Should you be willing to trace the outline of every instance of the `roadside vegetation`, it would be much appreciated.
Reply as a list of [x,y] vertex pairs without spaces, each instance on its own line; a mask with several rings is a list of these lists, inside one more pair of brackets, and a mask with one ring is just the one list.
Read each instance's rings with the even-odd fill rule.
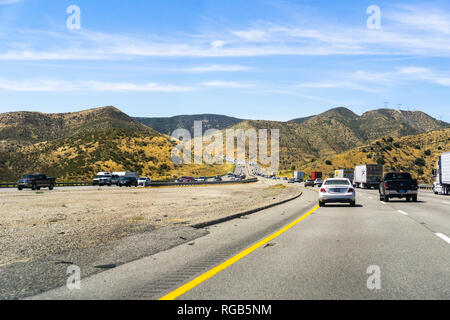
[[[401,138],[385,137],[364,146],[358,147],[347,152],[329,157],[326,159],[320,158],[315,161],[296,167],[300,171],[304,171],[308,177],[312,171],[322,171],[325,177],[333,176],[336,169],[353,168],[357,165],[362,164],[379,164],[384,165],[385,171],[408,171],[422,183],[432,184],[432,169],[434,169],[439,155],[450,150],[450,128],[416,135],[406,136]],[[286,175],[293,174],[291,170],[287,171],[283,171],[282,174]],[[333,165],[328,165],[326,160],[330,160]]]
[[147,176],[155,180],[169,180],[183,176],[212,176],[229,172],[232,168],[233,164],[213,165],[185,165],[175,166],[172,161],[171,154],[174,144],[166,136],[156,135],[123,129],[108,129],[92,133],[82,134],[72,137],[43,142],[19,148],[13,152],[0,152],[0,181],[14,181],[26,172],[44,172],[49,176],[55,177],[60,181],[90,181],[97,172],[104,171],[129,171],[136,172],[141,176]]

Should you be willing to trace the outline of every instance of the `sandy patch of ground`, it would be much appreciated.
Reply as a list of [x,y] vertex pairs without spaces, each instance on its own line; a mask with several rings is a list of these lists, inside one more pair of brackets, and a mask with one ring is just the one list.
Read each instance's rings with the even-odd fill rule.
[[291,198],[299,193],[298,187],[286,184],[285,187],[274,187],[275,182],[265,181],[252,184],[165,188],[119,188],[113,187],[93,188],[63,188],[52,191],[43,190],[39,192],[32,191],[0,190],[0,266],[74,249],[91,247],[134,234],[156,230],[162,227],[180,224],[190,225],[220,218]]

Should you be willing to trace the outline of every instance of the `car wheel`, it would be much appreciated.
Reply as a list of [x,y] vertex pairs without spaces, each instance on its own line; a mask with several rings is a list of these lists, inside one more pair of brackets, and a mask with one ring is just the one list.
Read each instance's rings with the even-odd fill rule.
[[412,202],[417,202],[418,201],[418,197],[417,196],[413,196],[412,200],[414,201]]
[[406,199],[407,202],[410,202],[411,201],[411,197],[409,196],[407,196]]
[[49,188],[49,190],[53,190],[54,189],[54,185],[50,185]]
[[22,185],[21,187],[20,185],[18,188],[19,191],[22,191],[23,189]]
[[352,207],[356,206],[356,202],[355,201],[351,201],[353,202],[350,202],[350,206]]
[[325,203],[324,202],[320,202],[319,200],[319,207],[324,207],[325,205]]
[[38,189],[36,188],[38,187],[34,184],[33,184],[31,189],[34,190]]
[[389,202],[389,200],[390,200],[388,195],[384,195],[384,199],[383,197],[384,202]]

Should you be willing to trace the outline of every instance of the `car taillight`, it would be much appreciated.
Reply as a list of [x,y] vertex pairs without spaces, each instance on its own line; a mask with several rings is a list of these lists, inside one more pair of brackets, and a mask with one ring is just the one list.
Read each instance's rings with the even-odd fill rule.
[[319,190],[321,191],[319,192],[326,193],[326,189],[324,188],[323,188]]
[[353,193],[354,191],[354,189],[353,188],[349,188],[348,191],[348,193]]
[[385,183],[385,189],[389,189],[389,184],[387,183]]

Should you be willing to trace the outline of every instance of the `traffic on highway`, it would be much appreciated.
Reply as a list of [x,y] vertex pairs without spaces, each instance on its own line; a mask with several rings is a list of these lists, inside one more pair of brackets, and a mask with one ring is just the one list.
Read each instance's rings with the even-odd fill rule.
[[[419,308],[432,316],[436,304],[424,306],[420,300],[450,301],[450,5],[450,1],[401,0],[357,1],[258,0],[132,1],[116,0],[76,1],[0,0],[0,304],[3,315],[22,316],[22,310],[32,310],[35,315],[65,317],[70,313],[107,319],[107,313],[166,319],[284,319],[342,314],[359,317],[392,315],[385,306],[395,300],[405,318]],[[107,300],[96,308],[98,316],[73,302]],[[42,301],[69,301],[63,312],[55,312]],[[20,304],[33,302],[33,308],[21,308]]]

